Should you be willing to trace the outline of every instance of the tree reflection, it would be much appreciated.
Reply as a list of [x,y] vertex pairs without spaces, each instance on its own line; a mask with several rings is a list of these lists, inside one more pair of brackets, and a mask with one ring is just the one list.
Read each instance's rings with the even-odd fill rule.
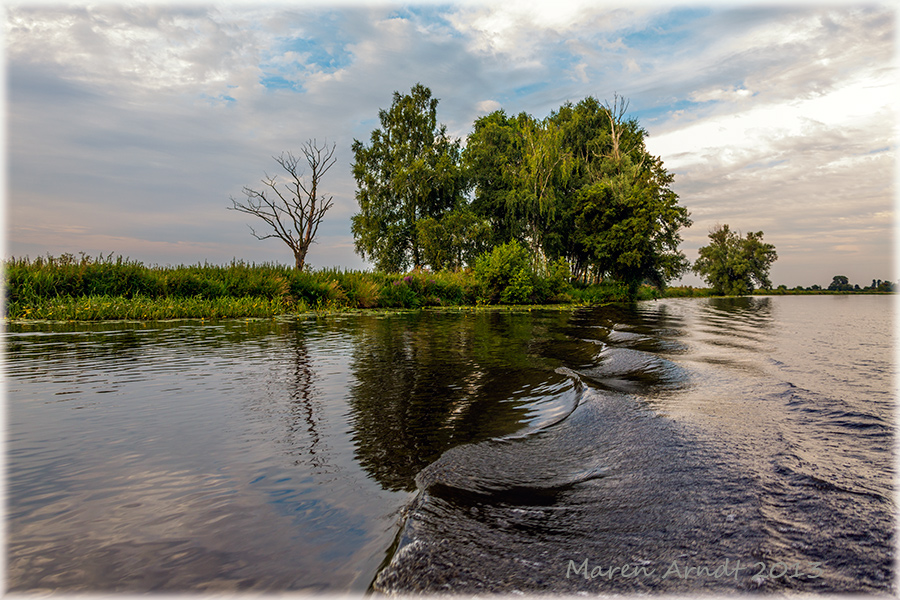
[[385,318],[362,318],[352,360],[352,370],[355,380],[349,392],[357,460],[387,490],[414,490],[414,475],[450,448],[457,445],[510,434],[520,429],[528,413],[527,390],[546,382],[554,365],[532,352],[556,325],[565,322],[568,313],[550,313],[543,318],[527,313],[501,313],[497,312],[459,313],[421,312]]
[[[304,334],[298,331],[289,337],[291,346],[285,354],[288,364],[289,380],[289,413],[288,436],[291,443],[292,453],[306,455],[311,466],[315,467],[317,472],[325,472],[327,464],[321,429],[322,410],[317,400],[316,377]],[[297,438],[306,438],[302,442]]]

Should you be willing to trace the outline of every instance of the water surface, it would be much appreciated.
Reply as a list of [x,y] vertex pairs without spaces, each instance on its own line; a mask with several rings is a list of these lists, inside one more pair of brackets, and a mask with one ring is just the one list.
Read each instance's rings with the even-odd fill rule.
[[[332,593],[378,591],[637,592],[749,591],[890,592],[893,573],[893,493],[892,300],[884,296],[787,296],[733,299],[680,299],[571,311],[416,312],[252,321],[78,324],[10,324],[6,335],[7,411],[7,584],[10,590],[113,591],[295,590]],[[644,568],[634,577],[609,569],[626,565]],[[726,561],[734,573],[713,575]]]

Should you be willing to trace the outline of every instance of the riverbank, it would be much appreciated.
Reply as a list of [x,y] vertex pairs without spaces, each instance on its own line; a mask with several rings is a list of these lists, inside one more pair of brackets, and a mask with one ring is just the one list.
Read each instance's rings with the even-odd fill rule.
[[[332,269],[298,272],[284,265],[252,264],[234,260],[230,265],[150,266],[122,257],[77,257],[65,254],[59,257],[11,259],[3,263],[5,288],[4,315],[11,320],[69,321],[255,318],[368,309],[412,309],[446,307],[530,306],[541,305],[567,306],[601,304],[668,297],[704,297],[712,294],[707,288],[671,287],[661,291],[644,284],[633,297],[625,285],[610,281],[591,285],[572,283],[557,274],[535,274],[524,283],[512,275],[506,280],[488,279],[472,271],[448,272],[415,271],[401,274]],[[767,295],[837,293],[841,292],[778,289],[753,292]]]
[[[97,320],[151,320],[185,318],[256,318],[292,314],[382,308],[469,307],[501,304],[514,305],[556,305],[591,304],[629,300],[628,288],[613,282],[589,286],[572,285],[559,276],[534,274],[525,284],[513,278],[491,282],[471,271],[434,273],[425,271],[397,274],[332,269],[298,272],[286,266],[235,261],[228,265],[148,266],[124,257],[59,256],[33,259],[12,259],[4,263],[5,316],[12,320],[92,321]],[[653,298],[654,291],[648,287],[640,289],[638,298]],[[517,293],[503,294],[503,290],[512,289]]]

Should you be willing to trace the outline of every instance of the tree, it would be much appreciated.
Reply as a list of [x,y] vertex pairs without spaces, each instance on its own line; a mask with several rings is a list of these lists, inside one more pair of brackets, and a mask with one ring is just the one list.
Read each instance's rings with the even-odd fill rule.
[[565,253],[576,274],[593,272],[595,278],[609,276],[627,285],[633,295],[643,280],[661,288],[670,280],[678,277],[689,268],[689,262],[678,249],[681,239],[679,229],[691,226],[688,210],[678,204],[678,196],[669,187],[675,178],[664,168],[662,160],[649,154],[644,143],[646,132],[635,119],[626,117],[628,102],[616,95],[613,102],[602,105],[594,98],[587,98],[576,105],[566,104],[552,118],[562,128],[564,142],[575,159],[567,201],[561,208],[556,233],[560,253]]
[[751,232],[744,238],[732,231],[727,224],[721,226],[717,225],[709,234],[710,244],[699,249],[699,257],[693,267],[693,271],[703,277],[716,293],[726,295],[746,295],[752,293],[754,282],[764,289],[772,288],[768,275],[769,269],[777,258],[777,254],[773,245],[762,242],[763,232]]
[[518,122],[529,117],[523,113],[518,118],[508,117],[502,109],[476,119],[473,131],[469,134],[462,160],[467,179],[474,184],[474,196],[470,206],[474,213],[490,222],[492,233],[491,244],[495,246],[523,237],[526,226],[523,215],[517,211],[517,173],[523,160],[524,146]]
[[840,275],[835,275],[832,282],[827,289],[833,291],[851,291],[855,288],[849,282],[848,277]]
[[551,118],[539,120],[523,112],[513,118],[507,117],[503,109],[477,119],[473,132],[469,135],[463,160],[469,179],[474,183],[475,195],[472,205],[477,214],[491,220],[495,232],[494,245],[521,240],[526,242],[531,253],[540,265],[546,265],[548,244],[546,238],[552,223],[563,204],[573,163],[572,154],[563,142],[563,131]]
[[646,279],[659,286],[681,275],[690,265],[678,249],[680,228],[690,226],[689,214],[670,187],[673,177],[664,168],[661,160],[648,154],[644,142],[646,133],[634,119],[626,117],[627,101],[618,97],[605,105],[590,97],[574,105],[568,103],[542,121],[523,113],[513,119],[500,110],[477,119],[462,158],[474,190],[473,211],[489,221],[495,233],[494,245],[524,239],[540,266],[563,258],[575,277],[609,277],[622,281],[633,291]]
[[309,247],[314,241],[320,223],[326,212],[332,205],[332,196],[320,195],[319,188],[322,178],[335,163],[335,144],[318,146],[315,140],[308,140],[301,146],[301,151],[311,172],[307,181],[303,175],[300,158],[289,152],[273,158],[288,175],[288,180],[281,190],[277,176],[266,175],[262,182],[268,188],[260,191],[247,187],[242,188],[247,201],[239,202],[235,197],[230,198],[233,204],[229,209],[259,217],[273,229],[271,233],[260,235],[250,226],[251,234],[259,240],[271,238],[281,239],[293,252],[295,260],[295,269],[302,271]]
[[436,111],[438,100],[431,97],[431,90],[417,83],[406,96],[395,91],[391,108],[379,111],[381,129],[372,130],[369,147],[355,139],[352,147],[354,154],[353,174],[358,187],[356,197],[361,211],[352,217],[351,229],[354,235],[356,250],[363,258],[372,259],[378,269],[388,272],[398,272],[410,265],[417,267],[424,265],[417,229],[418,220],[430,217],[436,218],[458,206],[462,199],[464,184],[459,164],[460,142],[449,138],[444,125],[438,125]]
[[491,228],[488,222],[478,217],[467,207],[461,208],[448,212],[439,218],[431,217],[420,219],[417,223],[417,233],[423,261],[436,270],[459,270],[466,265],[473,266],[477,257],[490,249]]
[[572,155],[562,143],[562,130],[550,119],[538,121],[523,114],[518,120],[523,144],[523,159],[515,173],[517,192],[512,198],[516,205],[517,212],[523,216],[526,227],[524,237],[529,240],[532,254],[537,258],[540,265],[546,265],[544,238],[550,228],[549,224],[559,208],[572,166]]
[[690,265],[678,248],[681,238],[678,230],[691,224],[687,210],[677,204],[677,195],[668,188],[673,176],[665,172],[659,159],[653,159],[642,165],[628,164],[618,173],[581,189],[576,198],[574,239],[578,248],[598,274],[606,274],[628,286],[633,295],[641,282],[645,280],[658,287],[663,287],[667,281],[679,277]]

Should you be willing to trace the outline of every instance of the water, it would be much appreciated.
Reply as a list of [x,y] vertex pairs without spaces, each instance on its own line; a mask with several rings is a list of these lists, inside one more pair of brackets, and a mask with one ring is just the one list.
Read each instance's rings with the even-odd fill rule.
[[7,417],[7,584],[10,591],[183,591],[432,592],[691,593],[702,591],[892,592],[894,569],[892,298],[881,296],[789,296],[739,299],[678,299],[573,311],[432,312],[331,316],[305,320],[88,324],[10,324],[6,333]]

